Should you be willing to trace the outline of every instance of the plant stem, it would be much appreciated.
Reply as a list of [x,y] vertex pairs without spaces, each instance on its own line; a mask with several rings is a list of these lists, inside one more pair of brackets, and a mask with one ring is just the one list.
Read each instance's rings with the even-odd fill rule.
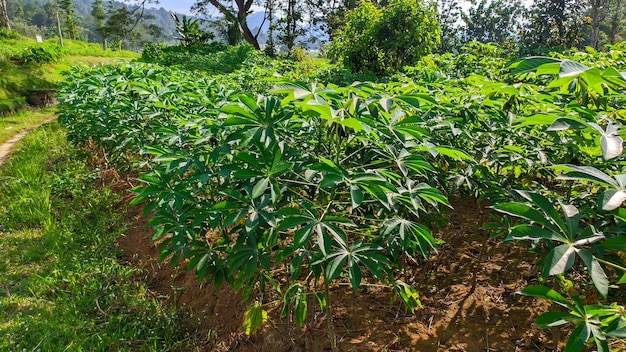
[[330,341],[331,347],[332,352],[339,352],[338,348],[334,328],[333,313],[332,304],[329,292],[329,285],[327,280],[325,278],[324,283],[324,293],[326,297],[327,305],[327,320],[328,336]]
[[596,260],[599,262],[614,268],[619,270],[622,271],[626,272],[626,268],[621,266],[597,257],[596,256]]

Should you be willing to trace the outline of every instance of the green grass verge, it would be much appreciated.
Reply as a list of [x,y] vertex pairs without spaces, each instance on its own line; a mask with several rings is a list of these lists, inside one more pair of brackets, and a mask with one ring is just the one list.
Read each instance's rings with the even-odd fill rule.
[[12,159],[0,169],[0,281],[0,351],[143,351],[194,350],[185,317],[152,296],[140,279],[143,275],[139,270],[120,263],[116,256],[115,240],[124,230],[123,218],[115,208],[119,197],[108,189],[94,189],[91,184],[98,178],[98,173],[77,160],[86,160],[84,153],[68,144],[63,130],[54,122],[35,130],[21,142]]
[[68,70],[70,67],[78,65],[89,65],[112,64],[131,59],[127,56],[67,56],[62,58],[57,62],[53,64],[45,64],[37,65],[33,64],[19,65],[10,60],[0,58],[0,114],[4,114],[18,110],[26,105],[26,98],[25,96],[28,91],[44,89],[54,89],[63,79],[62,72]]
[[16,113],[5,115],[0,115],[0,144],[4,143],[14,135],[49,118],[54,115],[55,110],[54,106],[45,108],[22,110]]
[[95,65],[120,62],[122,60],[128,61],[140,55],[127,51],[121,51],[103,50],[99,44],[70,40],[66,40],[64,48],[57,47],[62,57],[56,62],[51,64],[19,64],[19,59],[22,54],[33,48],[57,46],[58,41],[54,39],[46,40],[43,44],[37,43],[34,39],[21,36],[16,33],[1,29],[0,34],[0,115],[16,111],[26,106],[26,96],[29,91],[45,89],[54,89],[63,79],[61,72],[67,70],[72,66],[84,64]]

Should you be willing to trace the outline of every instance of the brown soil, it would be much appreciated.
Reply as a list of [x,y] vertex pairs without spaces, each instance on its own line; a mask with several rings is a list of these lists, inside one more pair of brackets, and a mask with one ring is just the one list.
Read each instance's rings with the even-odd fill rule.
[[[420,292],[423,308],[416,310],[416,314],[407,313],[399,301],[393,302],[393,293],[386,289],[366,285],[356,296],[348,285],[337,285],[330,291],[335,308],[334,315],[339,351],[556,351],[555,341],[565,341],[566,331],[543,331],[532,325],[535,317],[551,308],[549,302],[521,296],[514,293],[529,285],[529,281],[536,277],[536,269],[532,264],[536,258],[525,251],[523,245],[503,244],[498,240],[486,240],[489,234],[479,229],[489,214],[472,200],[455,200],[453,204],[455,211],[445,216],[450,223],[438,232],[438,237],[445,241],[429,259],[409,272],[410,281]],[[190,313],[190,322],[197,330],[199,336],[209,337],[210,342],[204,342],[205,351],[330,351],[325,319],[314,301],[309,302],[309,317],[305,328],[300,328],[287,318],[280,319],[281,302],[265,306],[269,312],[269,322],[262,331],[248,338],[242,332],[243,314],[249,303],[241,303],[241,296],[226,284],[217,292],[211,283],[200,284],[194,274],[158,261],[159,251],[151,239],[152,231],[146,226],[147,218],[142,216],[139,208],[135,207],[128,210],[133,224],[119,242],[123,258],[146,270],[149,288],[158,296]]]

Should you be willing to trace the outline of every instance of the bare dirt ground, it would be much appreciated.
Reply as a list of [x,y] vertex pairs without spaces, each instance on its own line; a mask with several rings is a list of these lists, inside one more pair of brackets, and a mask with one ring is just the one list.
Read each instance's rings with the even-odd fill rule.
[[22,139],[29,133],[34,129],[42,125],[50,122],[57,118],[57,116],[52,116],[45,120],[16,134],[3,144],[0,144],[0,168],[5,163],[13,147]]
[[[390,290],[365,286],[356,296],[349,285],[337,285],[330,291],[335,307],[334,315],[339,351],[466,351],[470,352],[525,351],[561,351],[568,332],[559,330],[543,331],[533,325],[533,319],[552,307],[549,302],[521,296],[514,293],[530,284],[536,276],[535,255],[526,252],[524,245],[504,244],[498,239],[488,240],[489,234],[479,228],[489,218],[488,211],[471,199],[463,200],[457,199],[452,202],[455,210],[444,216],[450,223],[438,231],[437,236],[445,241],[429,259],[412,268],[405,279],[419,290],[423,306],[413,315],[408,313]],[[306,328],[301,328],[287,318],[280,319],[281,302],[267,304],[269,322],[261,332],[247,338],[242,331],[243,314],[249,303],[241,303],[241,296],[226,285],[216,292],[212,283],[200,284],[194,274],[158,261],[158,249],[151,240],[152,231],[146,226],[147,218],[142,216],[140,208],[129,208],[129,215],[133,223],[119,242],[123,259],[144,269],[149,286],[155,296],[160,297],[190,313],[190,324],[199,336],[204,336],[205,351],[330,351],[330,345],[327,336],[326,321],[313,299],[309,303],[309,314]]]

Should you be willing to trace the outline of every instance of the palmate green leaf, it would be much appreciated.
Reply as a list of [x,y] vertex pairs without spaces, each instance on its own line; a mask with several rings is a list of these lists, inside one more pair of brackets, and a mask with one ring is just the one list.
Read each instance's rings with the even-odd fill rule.
[[600,264],[596,259],[592,253],[585,249],[578,249],[578,254],[588,268],[588,272],[594,285],[602,297],[606,298],[608,293],[609,283],[608,278],[606,274]]
[[400,244],[402,251],[410,254],[413,250],[414,246],[417,246],[421,254],[426,257],[430,249],[436,250],[436,240],[433,236],[428,228],[418,223],[405,219],[394,218],[385,222],[381,228],[381,236],[389,242],[396,240]]
[[517,193],[537,206],[550,218],[552,222],[558,226],[564,234],[568,232],[568,228],[558,212],[549,200],[545,197],[537,193],[519,190],[516,190]]
[[252,111],[258,114],[260,112],[260,108],[257,103],[257,100],[249,95],[243,94],[238,96],[239,101],[241,102]]
[[411,189],[418,195],[418,196],[426,201],[432,205],[436,207],[440,204],[446,205],[447,207],[452,208],[452,207],[447,198],[442,194],[440,190],[436,189],[425,183],[420,183]]
[[283,217],[279,224],[277,231],[284,231],[289,229],[293,229],[304,223],[316,221],[316,219],[306,215],[297,213],[293,214],[290,214]]
[[554,124],[557,120],[562,118],[562,115],[558,114],[553,114],[539,113],[531,116],[525,117],[520,117],[515,120],[515,127],[518,128],[529,126],[542,125],[550,125]]
[[544,286],[537,285],[535,286],[530,286],[522,290],[517,292],[518,294],[546,299],[567,308],[571,310],[575,310],[575,306],[555,290],[549,288]]
[[239,170],[235,170],[232,174],[233,177],[239,179],[249,179],[258,177],[263,175],[264,174],[260,171],[249,169],[237,169]]
[[[551,231],[551,235],[547,236],[544,232],[538,232],[541,238],[550,239],[556,239],[554,233],[558,234],[560,231],[556,225],[552,223],[540,212],[528,205],[516,202],[497,204],[492,207],[492,208],[499,212],[532,221],[536,223],[544,226]],[[521,236],[525,236],[524,232],[520,232]],[[524,231],[527,229],[522,229],[519,231]],[[531,239],[529,238],[519,238],[522,239]]]
[[303,227],[295,232],[294,235],[293,247],[296,248],[301,248],[305,246],[310,241],[315,230],[316,224],[310,224],[308,225]]
[[554,248],[550,251],[546,257],[544,266],[542,274],[545,277],[563,273],[569,270],[573,265],[575,261],[576,247],[568,244],[564,244]]
[[222,106],[220,109],[220,111],[230,115],[234,115],[238,116],[243,117],[243,119],[230,117],[222,124],[225,126],[232,126],[241,125],[256,124],[255,122],[258,118],[255,114],[246,109],[237,103],[232,103]]
[[351,184],[350,187],[350,192],[352,204],[352,208],[355,209],[362,203],[364,199],[364,195],[357,185]]
[[270,178],[261,178],[263,179],[259,180],[252,190],[251,197],[253,199],[255,199],[259,197],[264,194],[268,187],[270,182]]
[[563,60],[560,65],[559,77],[577,76],[585,72],[590,69],[590,68],[580,63],[574,61],[568,60]]
[[424,175],[425,171],[429,171],[434,172],[435,170],[433,166],[423,157],[419,155],[412,155],[397,161],[398,165],[405,176],[408,174],[404,171],[402,171],[402,168],[408,168],[416,172],[416,173]]
[[336,113],[329,104],[323,104],[314,100],[310,100],[305,103],[300,105],[300,107],[304,113],[309,113],[319,117],[325,120],[331,120],[335,123],[338,119],[336,117]]
[[415,309],[419,307],[420,308],[423,306],[419,298],[419,294],[414,288],[403,282],[397,279],[395,282],[394,290],[398,295],[401,299],[407,309],[413,314],[415,313]]
[[244,314],[244,321],[243,325],[244,329],[244,333],[248,336],[254,334],[263,327],[263,325],[267,322],[268,318],[267,312],[263,308],[262,304],[256,300],[254,303],[247,308]]
[[535,324],[544,329],[550,327],[559,326],[570,322],[574,318],[570,313],[566,312],[546,312],[537,317],[534,322]]
[[351,283],[351,285],[354,291],[354,293],[357,293],[359,287],[362,280],[362,273],[357,262],[351,257],[349,257],[348,264],[348,269],[349,279]]
[[611,186],[619,189],[620,185],[611,177],[605,173],[593,167],[589,166],[581,166],[569,164],[563,164],[552,167],[555,168],[553,169],[566,171],[566,173],[557,177],[558,180],[585,180],[603,184]]
[[399,100],[407,104],[420,110],[422,110],[424,105],[427,106],[434,106],[438,104],[437,100],[432,96],[428,94],[413,94],[411,95],[403,95],[395,97],[394,100]]
[[607,337],[600,327],[593,325],[590,324],[589,326],[591,330],[597,348],[597,352],[610,352],[610,350],[607,341]]
[[517,75],[522,73],[535,72],[538,68],[543,67],[541,72],[544,74],[558,74],[560,69],[560,60],[554,58],[538,56],[523,58],[519,60],[514,62],[505,69],[512,69],[512,74]]
[[457,149],[446,147],[440,146],[438,146],[431,149],[433,150],[440,154],[451,158],[455,160],[461,160],[473,162],[473,158],[463,151]]
[[550,240],[563,241],[563,237],[551,231],[545,229],[541,227],[529,225],[518,225],[511,228],[509,234],[506,236],[505,241],[520,240],[537,240],[541,239]]
[[590,126],[584,121],[576,118],[569,117],[567,118],[558,118],[548,127],[547,131],[562,131],[572,129],[584,129]]
[[568,339],[565,349],[565,352],[580,352],[591,335],[591,331],[589,326],[585,323],[581,323],[572,333]]
[[626,338],[626,317],[625,319],[623,315],[617,319],[614,320],[605,331],[606,331],[605,336],[611,337]]
[[626,251],[626,236],[622,235],[617,235],[617,236],[610,238],[605,241],[604,241],[600,244],[605,248],[610,249],[616,251]]
[[263,166],[259,163],[259,159],[256,157],[246,152],[240,152],[235,155],[235,159],[242,161],[249,166],[251,166],[257,169],[258,170],[262,170]]
[[330,261],[326,267],[325,272],[325,279],[328,283],[335,279],[340,275],[347,260],[347,254],[339,252],[334,254],[335,258]]
[[603,71],[601,75],[604,80],[609,86],[614,87],[626,87],[626,77],[614,68],[613,67],[609,67]]
[[607,211],[611,211],[616,209],[622,206],[623,202],[626,201],[626,191],[618,190],[611,189],[604,192],[601,195],[598,202],[601,209]]

